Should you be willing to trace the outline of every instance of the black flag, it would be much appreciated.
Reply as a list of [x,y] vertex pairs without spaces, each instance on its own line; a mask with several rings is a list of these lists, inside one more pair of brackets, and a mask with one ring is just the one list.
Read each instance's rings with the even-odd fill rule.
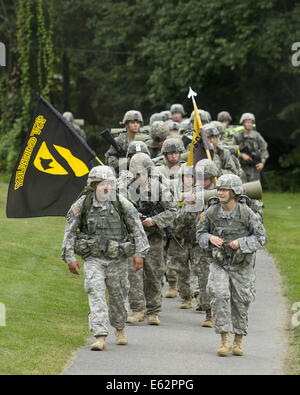
[[47,216],[64,216],[73,202],[85,185],[89,170],[89,162],[96,157],[95,153],[68,123],[56,109],[44,99],[40,97],[35,110],[24,146],[18,160],[10,181],[7,199],[6,215],[10,218],[17,218]]

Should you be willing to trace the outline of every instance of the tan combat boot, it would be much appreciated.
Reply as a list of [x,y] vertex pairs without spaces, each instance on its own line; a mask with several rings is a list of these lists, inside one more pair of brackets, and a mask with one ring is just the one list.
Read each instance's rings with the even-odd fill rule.
[[106,349],[105,338],[106,340],[106,335],[102,335],[98,336],[94,336],[96,337],[96,342],[94,342],[91,346],[91,350],[97,350],[101,351],[105,349]]
[[203,322],[201,326],[204,327],[214,328],[212,327],[214,326],[213,323],[211,310],[207,310],[206,313],[206,318],[204,322]]
[[196,297],[196,303],[195,310],[198,311],[202,311],[201,303],[200,301],[200,297],[198,294]]
[[232,347],[231,344],[230,337],[228,332],[224,333],[221,333],[221,345],[218,350],[217,352],[219,356],[227,356]]
[[143,311],[139,311],[141,312],[133,312],[132,315],[127,317],[126,323],[128,323],[135,324],[139,322],[143,322],[145,318],[145,312]]
[[188,309],[192,308],[192,297],[189,298],[185,299],[184,299],[179,307],[181,309]]
[[241,356],[243,355],[242,340],[243,335],[235,334],[234,343],[233,342],[232,353],[234,355]]
[[177,297],[178,290],[177,289],[177,281],[169,281],[168,284],[168,289],[165,295],[166,298],[173,298]]
[[119,345],[126,345],[128,344],[128,340],[126,334],[125,329],[120,329],[122,330],[115,329],[114,334],[115,332],[116,340],[116,344]]
[[151,314],[149,315],[148,316],[148,325],[160,325],[160,320],[159,322],[158,314]]

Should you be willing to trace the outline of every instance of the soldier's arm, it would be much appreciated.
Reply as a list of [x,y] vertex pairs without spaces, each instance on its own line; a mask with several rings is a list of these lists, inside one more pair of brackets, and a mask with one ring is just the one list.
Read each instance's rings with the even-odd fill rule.
[[106,151],[105,155],[107,162],[107,164],[115,169],[118,169],[119,163],[119,159],[118,159],[116,150],[111,146],[107,152]]
[[163,206],[166,210],[152,217],[152,219],[154,223],[159,229],[163,229],[169,226],[172,226],[176,216],[177,208],[177,203],[175,199],[174,201],[174,197],[168,189],[161,184],[160,183],[159,187],[161,191],[161,195],[162,199],[161,202]]
[[71,207],[67,214],[66,219],[66,224],[62,248],[61,258],[68,264],[70,264],[77,260],[74,251],[74,247],[76,235],[76,232],[80,224],[80,219],[82,207],[85,196],[83,196],[75,202]]
[[258,135],[260,150],[261,161],[264,165],[269,157],[269,154],[267,149],[268,145],[266,141],[264,139],[259,133]]
[[210,232],[210,225],[209,220],[207,214],[207,210],[200,214],[199,218],[196,224],[196,240],[200,247],[204,249],[208,249],[211,247],[209,241],[212,235]]
[[134,258],[144,258],[147,254],[150,248],[147,237],[143,228],[138,212],[131,202],[130,202],[125,198],[121,194],[119,197],[123,210],[124,220],[128,230],[133,234],[135,245]]
[[251,233],[250,236],[243,237],[238,239],[240,249],[244,253],[252,253],[264,246],[267,242],[266,231],[262,223],[254,212],[249,208],[250,213],[249,216],[249,229]]

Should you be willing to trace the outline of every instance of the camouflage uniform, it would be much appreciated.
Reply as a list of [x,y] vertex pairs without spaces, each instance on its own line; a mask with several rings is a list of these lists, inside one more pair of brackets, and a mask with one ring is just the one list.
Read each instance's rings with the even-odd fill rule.
[[[205,207],[199,207],[199,209],[193,212],[187,212],[187,207],[183,206],[178,213],[175,224],[181,222],[181,226],[178,230],[190,238],[188,240],[189,243],[192,280],[193,285],[192,290],[194,294],[199,294],[201,309],[203,311],[210,312],[210,299],[206,290],[209,273],[210,259],[205,252],[201,249],[196,241],[196,223],[199,215]],[[210,159],[204,159],[199,161],[196,167],[196,171],[199,177],[203,171],[203,179],[206,179],[216,177],[218,170],[215,164]],[[215,184],[211,184],[206,187],[209,188]],[[200,305],[197,309],[200,310]],[[194,277],[196,277],[196,282],[194,278]],[[196,183],[198,182],[196,178]]]
[[187,211],[186,206],[181,206],[177,214],[174,224],[175,236],[183,247],[182,249],[171,239],[168,252],[168,260],[167,265],[169,269],[177,273],[178,286],[181,298],[182,298],[183,302],[191,299],[194,293],[191,286],[192,268],[194,268],[196,274],[196,264],[198,260],[199,247],[195,244],[195,224],[197,213],[192,213]]
[[[223,174],[229,174],[227,173],[236,174],[238,172],[231,155],[229,150],[228,150],[222,145],[217,142],[216,146],[214,148],[214,153],[213,160],[219,170],[219,177]],[[207,137],[214,136],[219,137],[219,131],[216,125],[212,122],[204,125],[203,129],[206,133]]]
[[[128,290],[127,265],[126,254],[133,254],[127,249],[131,247],[128,241],[128,233],[132,234],[134,241],[134,257],[145,257],[149,248],[148,242],[137,212],[133,205],[124,196],[119,196],[119,201],[121,213],[117,210],[115,204],[109,199],[104,202],[99,202],[93,193],[90,207],[84,216],[86,194],[79,198],[72,206],[68,213],[62,249],[62,259],[69,264],[76,261],[75,252],[83,257],[84,261],[85,289],[88,295],[90,309],[89,318],[90,329],[94,336],[108,335],[108,319],[114,328],[121,331],[124,327],[127,316],[125,304]],[[106,287],[108,291],[109,307],[107,307],[105,291]]]
[[86,135],[84,131],[84,130],[81,129],[80,126],[75,123],[73,114],[70,112],[65,112],[63,115],[64,118],[70,123],[73,128],[82,138],[86,140]]
[[[126,128],[123,132],[122,130],[119,135],[114,139],[124,151],[127,152],[130,141],[139,140],[143,141],[147,145],[151,143],[151,138],[147,134],[137,133],[134,138],[134,140],[129,140],[128,134]],[[119,169],[119,159],[115,148],[111,146],[105,154],[106,160],[108,165],[114,168],[117,173]],[[122,124],[127,124],[127,122],[135,120],[139,121],[142,126],[143,120],[142,116],[139,111],[131,110],[126,112],[123,119]]]
[[[243,131],[239,132],[233,136],[233,143],[239,145],[240,149],[245,146],[248,147],[249,151],[255,156],[259,156],[262,163],[265,164],[269,156],[268,152],[267,147],[268,146],[266,142],[259,132],[252,130],[249,135],[245,135]],[[244,177],[242,178],[243,182],[248,182],[258,180],[260,179],[260,174],[261,172],[256,169],[255,166],[251,166],[248,161],[244,161],[240,155],[240,160],[242,168],[244,173]]]
[[[269,156],[267,148],[268,145],[260,133],[252,129],[249,134],[244,133],[244,129],[233,135],[233,144],[238,144],[241,152],[239,156],[242,167],[244,174],[242,178],[243,182],[248,182],[258,180],[260,179],[260,171],[256,169],[256,164],[261,163],[265,164]],[[239,123],[243,125],[246,120],[251,120],[255,123],[255,116],[251,113],[243,113]],[[242,151],[247,150],[248,155],[254,159],[256,159],[253,162],[247,161],[242,158]]]
[[219,176],[225,174],[234,174],[238,175],[238,170],[231,155],[229,150],[224,146],[220,144],[217,143],[216,149],[214,153],[213,161],[217,166],[219,170]]
[[[169,133],[168,129],[163,121],[155,121],[151,124],[150,135],[150,136],[152,140],[149,144],[148,146],[150,153],[151,158],[154,158],[158,157],[161,152],[161,148],[154,143],[159,142],[164,142],[167,137]],[[163,163],[163,157],[161,157],[161,163]]]
[[[116,150],[111,146],[107,152],[106,151],[105,155],[107,162],[107,164],[112,167],[117,171],[119,168],[119,159],[117,156]],[[126,130],[123,130],[115,139],[116,141],[125,152],[128,150],[128,147],[131,141],[129,141],[128,135]],[[137,134],[135,138],[135,140],[139,141],[141,139],[146,145],[151,144],[151,138],[145,134]]]
[[[177,281],[177,272],[174,268],[177,264],[177,256],[182,255],[182,250],[175,241],[171,239],[167,250],[164,250],[164,255],[165,271],[167,279],[169,283],[173,283]],[[174,197],[174,200],[178,201],[178,173],[180,172],[181,164],[179,161],[177,164],[170,168],[165,164],[156,167],[155,169],[159,174],[163,176],[162,182],[170,189],[170,191]],[[179,139],[170,138],[165,140],[161,151],[164,156],[166,162],[166,154],[170,152],[183,152],[184,148],[182,141]],[[183,287],[181,293],[185,294]]]
[[[255,299],[255,283],[254,262],[256,250],[262,247],[266,242],[266,235],[264,227],[252,210],[245,204],[236,202],[236,208],[230,213],[225,212],[220,202],[209,207],[201,216],[197,224],[197,232],[196,237],[200,247],[209,252],[211,259],[210,272],[207,287],[207,289],[211,296],[211,306],[213,314],[216,333],[227,333],[232,331],[236,334],[241,335],[246,335],[248,330],[248,312],[249,304]],[[240,246],[237,250],[233,250],[226,245],[222,248],[218,248],[211,244],[209,240],[212,235],[224,238],[226,244],[234,240],[238,240]],[[221,177],[218,181],[217,187],[221,185],[225,190],[225,183],[221,183],[227,175]]]
[[[150,249],[148,254],[144,261],[143,271],[144,269],[144,293],[146,301],[146,312],[147,316],[156,315],[161,311],[161,296],[162,282],[164,273],[163,262],[163,250],[165,233],[163,229],[172,224],[176,211],[176,206],[170,193],[162,184],[157,177],[151,175],[146,183],[141,188],[140,196],[135,195],[136,187],[131,184],[128,189],[129,196],[136,206],[139,211],[143,206],[143,201],[160,201],[166,210],[152,217],[155,226],[144,228],[150,245]],[[151,170],[152,162],[148,156],[142,152],[133,156],[130,163],[130,172],[134,174],[145,172],[147,168],[148,174]],[[155,196],[151,195],[153,192]]]

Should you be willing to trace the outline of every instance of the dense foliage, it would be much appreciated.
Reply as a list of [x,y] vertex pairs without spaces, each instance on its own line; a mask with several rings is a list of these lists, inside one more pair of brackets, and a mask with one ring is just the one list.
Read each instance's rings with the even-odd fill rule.
[[300,68],[292,65],[292,44],[300,38],[300,4],[295,0],[245,0],[241,1],[229,0],[168,0],[164,1],[128,0],[64,0],[14,0],[7,2],[0,0],[0,38],[7,45],[8,57],[7,67],[1,68],[0,83],[0,170],[10,170],[19,151],[37,95],[45,95],[60,112],[71,110],[77,118],[84,118],[89,142],[101,157],[102,149],[98,133],[104,127],[118,127],[125,111],[132,108],[141,110],[147,123],[152,112],[168,109],[173,102],[183,103],[188,114],[193,110],[187,96],[189,84],[198,92],[197,102],[199,107],[209,111],[214,118],[220,110],[228,110],[237,124],[242,112],[254,112],[257,118],[257,128],[269,143],[270,156],[265,172],[265,185],[272,188],[295,189],[300,183],[300,130],[299,126],[300,102],[299,96],[300,82]]

